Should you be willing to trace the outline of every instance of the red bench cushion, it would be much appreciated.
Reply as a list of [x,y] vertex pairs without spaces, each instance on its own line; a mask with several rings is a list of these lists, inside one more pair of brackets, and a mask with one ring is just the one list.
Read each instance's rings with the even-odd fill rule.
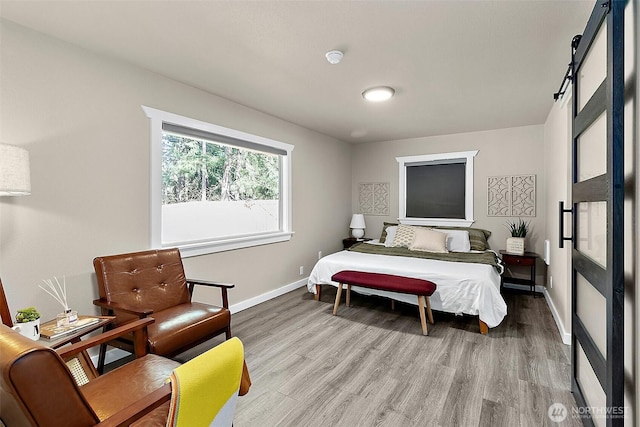
[[436,284],[430,281],[393,275],[345,270],[337,273],[332,276],[332,280],[336,282],[380,290],[384,290],[423,296],[431,296],[436,289]]

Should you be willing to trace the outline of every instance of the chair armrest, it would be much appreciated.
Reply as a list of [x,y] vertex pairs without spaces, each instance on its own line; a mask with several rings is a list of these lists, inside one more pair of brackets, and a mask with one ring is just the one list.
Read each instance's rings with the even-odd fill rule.
[[208,286],[230,289],[235,287],[235,285],[231,284],[219,283],[208,281],[196,279],[186,279],[187,283]]
[[171,396],[171,384],[165,384],[165,385],[149,394],[139,400],[124,408],[105,420],[95,425],[101,427],[113,427],[128,426],[133,422],[139,419],[170,400]]
[[193,295],[194,285],[200,285],[220,288],[222,294],[223,308],[229,309],[227,290],[236,287],[232,284],[217,283],[208,281],[200,280],[187,279],[188,288],[191,295]]
[[94,305],[114,311],[119,311],[139,316],[141,318],[145,317],[153,313],[153,309],[148,309],[132,307],[125,304],[114,302],[110,302],[102,299],[98,299],[93,301]]
[[[134,334],[134,340],[136,343],[143,338],[146,343],[146,329],[148,325],[155,322],[154,318],[149,317],[133,321],[108,331],[71,345],[57,349],[56,352],[64,359],[68,358],[77,354],[90,348],[110,341],[117,337],[133,332]],[[137,352],[139,347],[136,345],[136,356],[140,357]],[[142,346],[145,354],[146,354],[146,346]]]

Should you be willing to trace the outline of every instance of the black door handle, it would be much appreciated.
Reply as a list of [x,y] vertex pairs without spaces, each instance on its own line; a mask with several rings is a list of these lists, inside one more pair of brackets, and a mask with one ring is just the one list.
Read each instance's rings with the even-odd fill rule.
[[564,237],[564,213],[573,213],[573,209],[564,209],[564,201],[560,201],[559,204],[559,248],[564,248],[564,241],[573,241],[573,237]]

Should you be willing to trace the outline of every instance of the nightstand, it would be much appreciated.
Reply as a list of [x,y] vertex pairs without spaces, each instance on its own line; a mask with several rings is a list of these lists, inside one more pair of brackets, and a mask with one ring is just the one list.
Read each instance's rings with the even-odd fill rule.
[[357,239],[353,237],[349,237],[344,239],[343,240],[343,249],[345,249],[345,250],[349,248],[357,243],[359,243],[372,240],[371,238],[363,238]]
[[[507,266],[522,266],[530,268],[530,278],[523,278],[505,277],[509,283],[522,284],[530,287],[532,295],[535,297],[536,262],[539,257],[538,254],[531,252],[526,252],[521,255],[510,253],[504,250],[499,250],[501,257],[506,269]],[[501,279],[501,290],[505,280],[504,273]]]

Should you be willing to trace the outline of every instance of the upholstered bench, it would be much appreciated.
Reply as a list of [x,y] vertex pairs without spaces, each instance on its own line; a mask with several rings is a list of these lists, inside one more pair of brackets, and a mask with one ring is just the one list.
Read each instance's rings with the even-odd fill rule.
[[340,283],[338,287],[333,311],[333,315],[337,315],[337,311],[340,301],[343,285],[347,285],[346,303],[347,307],[350,306],[350,293],[352,285],[361,287],[416,295],[418,299],[419,311],[423,334],[427,335],[427,328],[425,316],[425,304],[430,324],[434,323],[433,317],[430,305],[429,298],[436,289],[436,284],[426,280],[392,275],[348,270],[344,270],[337,273],[332,276],[332,281]]

